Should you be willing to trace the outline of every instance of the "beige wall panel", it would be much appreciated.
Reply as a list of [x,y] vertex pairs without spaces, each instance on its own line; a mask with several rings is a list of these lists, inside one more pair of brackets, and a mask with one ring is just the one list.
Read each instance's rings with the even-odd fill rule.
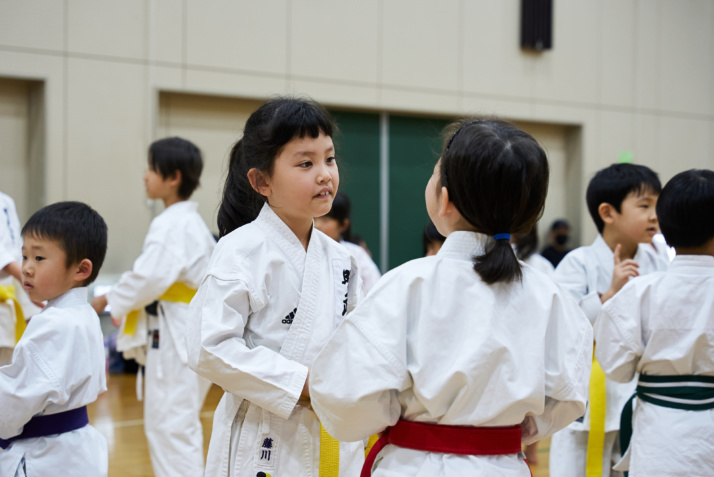
[[468,96],[463,97],[462,103],[464,114],[469,115],[488,115],[500,117],[508,119],[517,119],[526,120],[533,118],[533,112],[532,103],[507,99],[493,99],[488,97]]
[[636,8],[636,0],[604,0],[602,4],[602,27],[600,31],[601,42],[599,75],[600,81],[600,93],[599,104],[632,107],[634,103],[635,66]]
[[636,107],[654,110],[658,107],[657,87],[658,81],[658,74],[661,55],[659,45],[661,40],[659,29],[659,11],[658,2],[649,0],[638,0],[636,10],[635,65],[635,90],[634,95]]
[[459,0],[445,0],[438,2],[426,0],[414,0],[407,4],[401,1],[384,1],[382,48],[382,82],[391,87],[398,85],[409,87],[426,88],[452,92],[460,89],[460,36]]
[[229,68],[248,71],[285,74],[287,60],[286,51],[288,28],[288,10],[286,0],[265,0],[258,2],[239,2],[232,0],[215,0],[208,9],[206,3],[198,0],[187,0],[187,11],[186,54],[188,64],[211,66],[218,68]]
[[711,0],[679,0],[675,2],[663,0],[660,3],[659,30],[660,38],[659,49],[660,59],[658,75],[659,83],[659,107],[664,110],[690,113],[711,114],[711,84],[714,79],[712,72],[714,68],[714,51],[712,47],[711,37],[714,33],[712,26],[712,12],[714,4]]
[[53,50],[62,50],[64,42],[63,27],[63,2],[57,1],[49,1],[31,0],[27,1],[9,0],[0,0],[0,45]]
[[106,220],[109,228],[109,249],[103,270],[104,274],[121,272],[130,267],[140,251],[152,212],[147,207],[142,175],[146,168],[148,139],[147,110],[149,103],[147,92],[145,67],[127,64],[78,59],[70,59],[68,65],[68,126],[67,167],[63,178],[67,185],[65,199],[85,201],[94,207]]
[[660,117],[658,135],[661,139],[659,143],[660,152],[659,177],[664,185],[672,176],[682,171],[694,168],[703,168],[714,169],[714,159],[710,154],[710,143],[711,121],[680,118]]
[[[12,197],[16,205],[18,215],[22,225],[28,219],[31,212],[28,202],[29,187],[28,168],[29,106],[29,85],[25,81],[0,78],[0,191]],[[6,219],[0,215],[0,220]]]
[[291,4],[291,16],[289,57],[291,74],[309,80],[333,80],[337,82],[367,83],[373,86],[378,82],[379,48],[379,28],[381,11],[377,0],[362,0],[358,2],[337,2],[330,0],[293,0]]
[[235,142],[242,136],[243,127],[250,114],[263,103],[259,101],[217,97],[163,93],[160,102],[159,123],[157,138],[179,136],[193,142],[201,149],[204,161],[204,168],[201,178],[201,185],[191,198],[199,202],[199,211],[213,233],[217,233],[216,214],[222,195],[222,190],[228,165],[230,151]]
[[535,99],[567,101],[581,103],[596,103],[600,97],[599,73],[601,14],[601,3],[587,0],[558,1],[554,9],[553,30],[553,50],[543,53],[535,66],[535,72],[532,79],[535,83]]
[[35,193],[42,197],[36,198],[38,203],[48,203],[60,200],[64,197],[64,183],[56,178],[61,177],[64,165],[65,126],[64,119],[65,108],[64,81],[64,61],[62,57],[7,51],[0,51],[0,76],[44,81],[44,105],[45,123],[44,127],[45,155],[46,168],[45,173],[46,186]]
[[150,38],[149,55],[150,59],[163,62],[179,63],[183,61],[184,21],[184,2],[173,0],[150,0],[148,5],[149,11]]
[[463,16],[461,22],[463,33],[463,91],[506,96],[514,100],[526,101],[533,97],[534,88],[533,75],[535,71],[535,65],[545,53],[524,52],[520,47],[520,2],[494,2],[486,0],[463,2]]
[[185,81],[183,89],[189,92],[199,92],[230,96],[239,96],[257,98],[264,98],[285,92],[286,80],[282,77],[254,74],[244,74],[228,72],[209,71],[200,69],[189,69],[185,71]]
[[420,112],[425,113],[450,116],[462,110],[461,103],[462,103],[460,95],[454,94],[448,94],[448,92],[428,91],[420,91],[419,89],[405,88],[385,88],[380,91],[379,107],[385,110],[390,111]]
[[73,53],[80,53],[136,59],[145,59],[147,52],[147,3],[143,0],[107,0],[99,2],[88,0],[67,0],[68,50]]
[[176,67],[149,66],[149,85],[155,90],[178,90],[183,88],[184,84],[183,72],[182,68]]
[[[634,153],[635,140],[634,139],[634,121],[631,113],[604,110],[599,113],[600,120],[599,137],[597,140],[600,145],[600,155],[595,159],[601,168],[619,162],[620,153],[625,151]],[[639,164],[650,165],[644,162],[644,158],[635,156],[634,161]]]
[[305,80],[293,80],[288,83],[288,92],[291,94],[302,95],[306,95],[318,101],[332,106],[355,107],[372,107],[377,102],[378,94],[374,87],[351,84],[313,81]]
[[659,172],[661,159],[661,155],[659,146],[660,138],[658,138],[659,125],[659,116],[652,114],[645,114],[643,113],[634,115],[634,129],[635,143],[633,151],[634,155],[634,162],[638,164],[644,164],[651,168],[656,172]]

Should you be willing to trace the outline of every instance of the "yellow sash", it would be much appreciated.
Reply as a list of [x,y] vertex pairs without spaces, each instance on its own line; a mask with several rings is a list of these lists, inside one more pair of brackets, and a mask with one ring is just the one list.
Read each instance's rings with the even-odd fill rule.
[[[174,283],[167,291],[158,298],[158,300],[189,304],[197,290],[191,288],[185,284],[181,283]],[[129,335],[133,335],[136,329],[136,325],[138,320],[139,310],[133,310],[127,315],[124,330],[124,334]]]
[[368,456],[372,448],[379,438],[379,434],[375,434],[371,436],[370,436],[368,440],[367,446],[365,450],[365,458]]
[[339,473],[339,442],[331,436],[328,433],[320,423],[320,447],[319,470],[319,477],[338,477]]
[[602,477],[605,433],[606,407],[606,377],[604,372],[595,357],[595,347],[593,353],[592,368],[590,380],[589,397],[590,423],[590,429],[588,439],[586,462],[586,477]]
[[4,302],[7,301],[12,301],[15,309],[16,323],[15,329],[16,333],[16,342],[19,341],[26,327],[26,322],[23,310],[16,298],[15,289],[15,285],[0,285],[0,301]]

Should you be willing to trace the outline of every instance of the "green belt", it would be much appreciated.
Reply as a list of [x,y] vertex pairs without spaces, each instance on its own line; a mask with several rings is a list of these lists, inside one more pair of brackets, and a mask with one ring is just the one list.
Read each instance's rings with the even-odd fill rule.
[[698,411],[714,409],[714,376],[690,375],[674,375],[668,376],[640,375],[637,390],[624,406],[621,416],[620,427],[620,446],[623,457],[629,446],[632,434],[633,403],[634,397],[658,406],[689,411]]

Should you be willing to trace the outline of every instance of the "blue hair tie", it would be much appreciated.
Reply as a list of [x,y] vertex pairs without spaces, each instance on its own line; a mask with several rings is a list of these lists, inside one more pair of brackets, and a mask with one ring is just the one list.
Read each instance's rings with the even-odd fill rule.
[[510,242],[511,235],[508,233],[499,233],[497,234],[496,234],[492,237],[496,240],[509,240]]

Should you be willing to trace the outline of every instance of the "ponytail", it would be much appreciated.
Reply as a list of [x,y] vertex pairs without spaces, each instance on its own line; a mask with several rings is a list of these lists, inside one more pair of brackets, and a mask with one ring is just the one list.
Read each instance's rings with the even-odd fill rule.
[[252,188],[247,176],[248,169],[245,164],[243,150],[243,142],[241,138],[233,147],[230,153],[230,158],[227,176],[223,192],[223,197],[218,212],[217,221],[219,234],[221,238],[239,227],[249,223],[256,219],[261,209],[265,199]]
[[485,254],[474,257],[474,269],[485,283],[492,284],[499,282],[509,283],[522,280],[521,265],[509,241],[510,233],[519,238],[531,231],[543,212],[548,185],[549,170],[545,152],[531,136],[508,123],[493,118],[456,123],[451,129],[454,133],[449,137],[441,157],[440,175],[441,185],[447,188],[449,200],[453,202],[462,217],[480,233],[494,237],[495,241],[486,246]]
[[495,243],[483,255],[474,257],[474,269],[479,275],[484,282],[490,285],[501,281],[506,282],[520,281],[522,278],[522,271],[520,263],[514,252],[513,248],[507,239],[495,240]]

